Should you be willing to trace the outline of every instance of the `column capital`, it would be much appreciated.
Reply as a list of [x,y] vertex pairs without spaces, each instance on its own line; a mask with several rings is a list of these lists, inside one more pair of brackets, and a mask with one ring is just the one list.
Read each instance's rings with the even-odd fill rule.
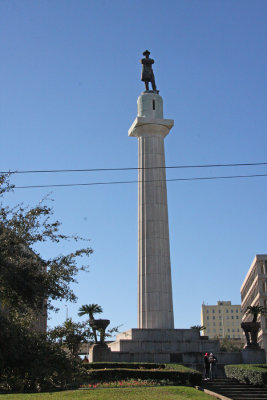
[[141,117],[136,117],[128,132],[128,136],[137,137],[139,137],[145,135],[162,135],[160,136],[164,137],[167,135],[174,124],[174,120],[168,119],[163,119],[159,118],[157,119],[153,118]]

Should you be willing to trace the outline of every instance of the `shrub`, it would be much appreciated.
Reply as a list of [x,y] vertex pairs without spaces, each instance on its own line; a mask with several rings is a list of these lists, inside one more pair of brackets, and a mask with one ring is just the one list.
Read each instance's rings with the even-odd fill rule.
[[165,364],[150,363],[137,363],[117,362],[91,362],[93,363],[85,364],[85,368],[88,369],[95,369],[93,370],[100,369],[163,369],[165,368]]
[[239,364],[241,365],[227,365],[223,368],[225,368],[225,372],[227,377],[238,381],[240,382],[257,386],[267,386],[267,365]]
[[0,343],[2,344],[0,355],[0,391],[14,391],[37,392],[54,389],[65,388],[69,385],[78,386],[83,379],[83,375],[87,376],[87,371],[83,369],[80,360],[68,354],[57,345],[46,340],[45,336],[38,333],[14,322],[12,323],[0,316]]
[[107,382],[123,380],[132,379],[148,380],[159,381],[168,381],[172,382],[177,385],[199,385],[201,382],[201,375],[199,372],[189,369],[185,371],[174,370],[168,369],[135,369],[117,368],[112,369],[97,369],[88,371],[88,377],[89,381],[94,382]]

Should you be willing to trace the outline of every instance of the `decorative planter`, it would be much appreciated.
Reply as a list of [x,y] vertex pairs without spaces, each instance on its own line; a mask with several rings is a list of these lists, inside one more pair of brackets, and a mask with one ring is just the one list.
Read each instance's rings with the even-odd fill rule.
[[258,332],[260,328],[260,323],[258,322],[242,322],[241,325],[241,327],[244,331],[246,338],[247,343],[245,347],[255,348],[259,348],[257,341]]
[[105,319],[101,319],[93,320],[91,319],[89,322],[90,325],[93,331],[94,332],[99,331],[100,335],[100,343],[104,343],[105,337],[105,331],[107,327],[110,323],[110,320]]

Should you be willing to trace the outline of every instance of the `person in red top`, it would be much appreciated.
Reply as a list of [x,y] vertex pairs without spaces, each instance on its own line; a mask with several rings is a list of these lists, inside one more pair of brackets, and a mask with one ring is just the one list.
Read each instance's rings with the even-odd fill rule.
[[203,359],[204,363],[204,379],[208,379],[209,377],[210,366],[209,359],[209,353],[206,352]]

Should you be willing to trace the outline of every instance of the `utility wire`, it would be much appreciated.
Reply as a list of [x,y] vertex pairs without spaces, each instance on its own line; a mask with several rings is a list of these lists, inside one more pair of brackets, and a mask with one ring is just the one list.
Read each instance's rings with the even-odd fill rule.
[[235,167],[250,166],[254,166],[267,165],[267,162],[259,162],[257,163],[243,163],[221,164],[212,164],[190,165],[169,166],[155,167],[145,167],[141,168],[137,167],[133,167],[111,168],[102,168],[80,169],[64,169],[42,170],[32,170],[10,171],[0,171],[0,174],[16,174],[51,173],[55,173],[78,172],[90,172],[113,171],[124,171],[135,170],[158,169],[175,169],[198,168],[221,167]]
[[248,178],[263,177],[267,177],[267,174],[255,174],[253,175],[238,175],[226,176],[204,177],[181,178],[168,179],[164,180],[155,180],[139,181],[135,180],[131,181],[118,181],[102,182],[80,183],[61,184],[43,185],[14,186],[16,187],[13,189],[20,189],[41,188],[65,187],[84,186],[107,185],[124,184],[139,183],[144,182],[148,183],[155,182],[163,182],[168,181],[166,182],[183,181],[211,180],[228,179],[233,179]]

